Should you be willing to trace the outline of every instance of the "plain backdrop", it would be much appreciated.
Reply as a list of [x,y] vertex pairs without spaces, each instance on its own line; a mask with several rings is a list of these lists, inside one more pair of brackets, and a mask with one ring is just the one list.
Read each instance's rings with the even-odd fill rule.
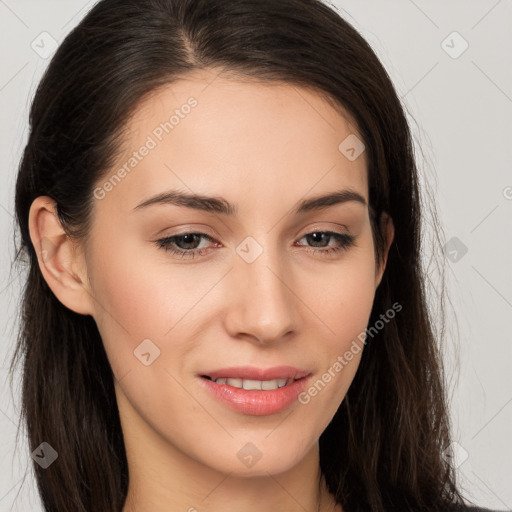
[[[508,0],[385,0],[344,0],[333,2],[339,11],[370,43],[388,71],[404,103],[414,136],[426,204],[431,196],[436,200],[444,240],[435,243],[428,217],[425,226],[425,261],[428,265],[432,253],[440,253],[446,264],[448,289],[452,304],[444,347],[457,466],[462,489],[468,498],[480,505],[500,510],[512,510],[512,440],[510,435],[512,420],[512,340],[509,323],[512,318],[512,69],[512,2]],[[16,336],[15,317],[24,276],[10,270],[13,257],[13,193],[17,167],[28,133],[28,108],[37,84],[52,54],[52,41],[61,42],[95,2],[80,0],[0,0],[0,167],[1,171],[0,194],[0,421],[0,511],[42,511],[30,466],[30,451],[22,430],[19,443],[15,444],[19,407],[18,388],[12,396],[7,381],[7,369]],[[430,297],[435,309],[437,296],[436,273],[431,271]],[[45,42],[45,52],[36,46],[43,37]]]

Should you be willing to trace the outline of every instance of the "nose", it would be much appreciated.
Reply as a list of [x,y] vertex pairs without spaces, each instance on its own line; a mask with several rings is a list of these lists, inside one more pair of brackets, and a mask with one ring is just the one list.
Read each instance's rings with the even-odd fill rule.
[[229,281],[226,285],[230,287],[230,295],[229,308],[225,315],[226,328],[230,335],[237,338],[245,338],[261,344],[272,344],[288,338],[298,331],[300,327],[300,319],[297,307],[299,300],[291,269],[286,263],[281,255],[275,250],[264,249],[260,255],[252,262],[244,256],[243,251],[235,255],[234,267],[229,274]]

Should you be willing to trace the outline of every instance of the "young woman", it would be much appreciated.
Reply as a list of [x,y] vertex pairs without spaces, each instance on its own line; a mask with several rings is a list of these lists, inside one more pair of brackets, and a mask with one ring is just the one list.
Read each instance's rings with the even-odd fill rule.
[[365,40],[331,8],[317,0],[101,0],[61,44],[38,87],[30,113],[30,133],[19,170],[16,191],[16,213],[21,235],[18,258],[28,263],[19,341],[13,364],[23,360],[23,407],[39,491],[45,510],[53,512],[274,511],[342,512],[429,511],[469,510],[456,484],[441,361],[427,304],[420,255],[421,213],[417,171],[406,117],[388,75]]

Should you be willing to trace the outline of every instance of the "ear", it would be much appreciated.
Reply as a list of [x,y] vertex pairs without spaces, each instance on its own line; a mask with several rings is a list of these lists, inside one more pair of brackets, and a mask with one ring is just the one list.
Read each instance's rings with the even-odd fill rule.
[[381,261],[377,262],[376,269],[376,278],[375,289],[379,286],[383,276],[385,269],[388,255],[391,244],[394,238],[394,226],[393,222],[391,218],[387,212],[382,212],[380,219],[380,228],[385,240],[383,253]]
[[38,257],[39,267],[44,278],[50,288],[61,303],[76,313],[87,315],[93,315],[93,298],[88,286],[85,259],[81,251],[65,232],[58,218],[55,201],[48,196],[40,196],[33,201],[29,213],[29,227],[30,237]]

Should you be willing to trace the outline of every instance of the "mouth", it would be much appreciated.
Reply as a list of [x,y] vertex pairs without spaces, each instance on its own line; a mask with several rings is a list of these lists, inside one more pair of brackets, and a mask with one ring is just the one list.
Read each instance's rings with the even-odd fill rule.
[[296,401],[299,394],[303,390],[312,374],[310,370],[301,370],[288,366],[283,366],[266,369],[261,369],[253,367],[234,367],[205,372],[198,375],[211,396],[230,408],[243,414],[252,415],[267,415],[276,413],[290,406]]
[[265,369],[247,366],[240,366],[214,370],[206,372],[199,376],[218,384],[224,384],[241,389],[252,390],[274,390],[289,385],[311,373],[309,370],[300,369],[290,366],[278,366]]
[[243,379],[239,378],[227,377],[213,379],[209,376],[205,375],[201,375],[202,378],[212,381],[218,384],[225,384],[236,388],[248,390],[274,390],[289,385],[298,379],[290,378],[286,379],[286,378],[266,380]]

